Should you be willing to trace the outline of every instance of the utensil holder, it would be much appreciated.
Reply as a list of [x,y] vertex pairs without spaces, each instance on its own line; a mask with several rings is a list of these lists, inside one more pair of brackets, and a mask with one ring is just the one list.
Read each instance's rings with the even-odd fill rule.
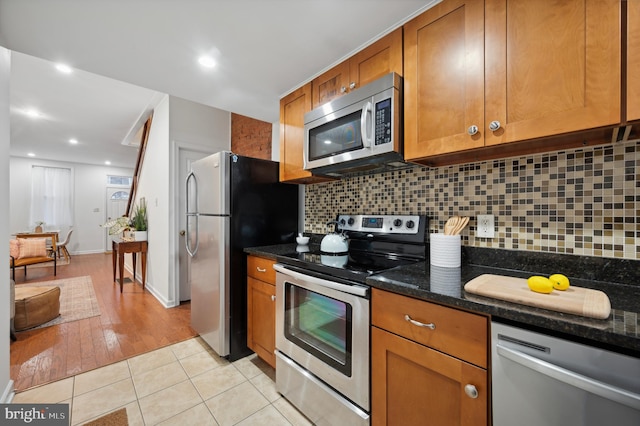
[[435,266],[456,268],[461,266],[461,235],[448,235],[436,233],[432,233],[430,236],[430,264]]
[[462,285],[461,284],[461,267],[443,267],[432,265],[430,267],[430,289],[433,293],[437,293],[460,298]]

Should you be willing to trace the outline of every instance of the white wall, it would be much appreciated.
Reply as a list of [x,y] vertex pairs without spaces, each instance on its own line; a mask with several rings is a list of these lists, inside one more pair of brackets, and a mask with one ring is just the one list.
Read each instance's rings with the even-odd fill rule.
[[178,261],[177,201],[179,186],[176,158],[177,146],[214,152],[230,148],[231,113],[168,95],[159,104],[154,111],[144,162],[140,176],[136,198],[145,197],[148,205],[148,232],[149,250],[147,260],[147,285],[150,292],[167,307],[179,305],[177,286],[176,268]]
[[169,237],[168,228],[168,211],[169,159],[169,97],[165,96],[154,110],[152,122],[147,142],[144,161],[139,176],[135,202],[138,203],[141,197],[145,197],[147,202],[148,236],[149,250],[147,256],[146,286],[163,304],[168,305],[168,267],[166,259],[167,242]]
[[[106,221],[106,191],[108,175],[129,176],[133,175],[133,169],[52,161],[46,161],[30,158],[10,157],[10,219],[9,234],[32,229],[36,225],[29,222],[29,217],[31,186],[31,171],[33,165],[70,168],[72,172],[74,191],[74,231],[68,247],[71,254],[77,254],[100,253],[105,251],[105,238],[106,230],[100,226]],[[66,235],[67,229],[61,229],[61,239]]]
[[[10,66],[10,53],[7,49],[0,47],[0,199],[8,200],[9,196],[9,155],[10,141],[9,102]],[[9,403],[13,397],[13,382],[10,378],[10,346],[9,339],[10,303],[9,276],[8,262],[0,262],[0,276],[3,277],[0,281],[0,328],[0,334],[3,338],[0,348],[0,403]],[[3,203],[0,209],[0,235],[7,235],[9,231],[9,204]],[[0,244],[0,258],[9,259],[9,251],[8,244]]]

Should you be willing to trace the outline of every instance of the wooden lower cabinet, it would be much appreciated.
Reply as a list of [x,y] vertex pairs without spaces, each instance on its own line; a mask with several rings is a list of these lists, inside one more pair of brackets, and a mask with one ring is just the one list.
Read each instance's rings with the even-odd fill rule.
[[488,339],[488,317],[376,289],[372,290],[371,365],[371,425],[409,426],[414,425],[468,425],[481,426],[490,424],[489,373],[487,369]]
[[248,315],[247,346],[252,350],[262,359],[275,369],[275,272],[272,267],[274,261],[253,256],[248,256],[247,269],[247,311]]
[[[372,425],[406,426],[413,425],[473,425],[478,426],[487,424],[488,390],[487,371],[460,360],[407,339],[372,326]],[[467,385],[473,385],[477,392],[477,398],[471,398],[464,392]]]

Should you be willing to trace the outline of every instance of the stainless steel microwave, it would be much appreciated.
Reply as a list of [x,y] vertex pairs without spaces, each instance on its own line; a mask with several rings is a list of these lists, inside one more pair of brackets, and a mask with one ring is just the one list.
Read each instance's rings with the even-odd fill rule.
[[401,134],[402,118],[402,78],[395,73],[390,73],[350,93],[327,103],[305,114],[304,168],[315,174],[340,176],[347,173],[370,170],[391,164],[404,165],[403,158]]

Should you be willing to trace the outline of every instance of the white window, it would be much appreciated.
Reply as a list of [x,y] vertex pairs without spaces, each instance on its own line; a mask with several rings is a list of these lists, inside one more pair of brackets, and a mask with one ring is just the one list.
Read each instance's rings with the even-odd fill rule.
[[110,186],[131,186],[132,182],[132,177],[128,176],[122,176],[108,175],[107,178],[107,185]]
[[73,190],[71,169],[54,167],[32,166],[32,180],[31,201],[30,224],[35,226],[36,222],[44,222],[49,229],[54,228],[65,228],[73,225]]

